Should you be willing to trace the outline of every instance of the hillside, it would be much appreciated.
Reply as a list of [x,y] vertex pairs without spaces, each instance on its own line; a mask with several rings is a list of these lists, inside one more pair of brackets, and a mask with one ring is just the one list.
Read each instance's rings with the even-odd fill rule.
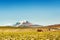
[[56,24],[52,25],[48,25],[47,27],[52,28],[60,28],[60,24]]

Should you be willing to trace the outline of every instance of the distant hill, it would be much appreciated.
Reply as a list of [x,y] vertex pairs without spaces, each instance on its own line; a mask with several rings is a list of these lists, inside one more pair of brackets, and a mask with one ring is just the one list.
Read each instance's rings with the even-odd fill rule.
[[60,28],[60,24],[56,24],[52,25],[48,25],[47,27],[52,28]]

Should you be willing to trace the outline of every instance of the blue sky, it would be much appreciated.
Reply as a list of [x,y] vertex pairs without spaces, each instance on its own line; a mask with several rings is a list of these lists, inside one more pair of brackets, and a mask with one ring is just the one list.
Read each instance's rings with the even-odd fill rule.
[[60,0],[0,0],[0,25],[4,25],[13,24],[17,22],[18,21],[23,20],[27,20],[35,24],[45,25],[56,24],[60,24]]

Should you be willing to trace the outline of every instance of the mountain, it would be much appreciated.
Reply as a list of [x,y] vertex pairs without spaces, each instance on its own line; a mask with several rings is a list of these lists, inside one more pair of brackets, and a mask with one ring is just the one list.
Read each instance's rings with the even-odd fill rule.
[[40,26],[42,25],[33,24],[28,21],[20,21],[15,24],[13,25],[17,27],[21,26],[25,26],[36,27]]

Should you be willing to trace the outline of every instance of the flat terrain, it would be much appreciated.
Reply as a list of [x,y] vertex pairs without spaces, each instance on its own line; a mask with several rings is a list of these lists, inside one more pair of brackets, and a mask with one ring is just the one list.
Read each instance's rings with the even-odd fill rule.
[[58,31],[54,31],[56,32],[0,32],[0,40],[60,40],[60,32]]
[[49,30],[49,27],[34,27],[36,28],[32,27],[33,28],[29,27],[0,27],[0,40],[60,40],[60,30],[51,29],[51,27]]

